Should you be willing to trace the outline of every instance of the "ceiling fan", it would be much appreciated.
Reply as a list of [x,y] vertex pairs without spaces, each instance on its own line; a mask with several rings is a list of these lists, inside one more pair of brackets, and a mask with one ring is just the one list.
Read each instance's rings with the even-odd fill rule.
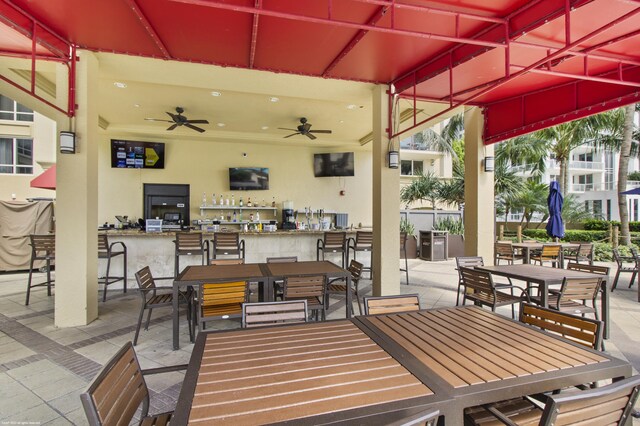
[[174,130],[176,127],[183,126],[199,132],[205,132],[205,130],[192,124],[209,124],[208,120],[191,120],[182,114],[185,110],[181,107],[176,107],[175,109],[178,114],[174,114],[170,112],[166,112],[171,118],[171,120],[167,120],[151,118],[145,118],[145,120],[150,121],[156,121],[172,123],[172,125],[166,129],[169,131]]
[[333,132],[330,130],[310,130],[312,124],[308,123],[306,118],[302,117],[300,120],[301,125],[297,125],[297,129],[283,128],[279,128],[277,129],[293,131],[296,132],[283,138],[288,138],[292,136],[300,134],[300,135],[304,135],[313,140],[318,138],[312,133],[319,133],[330,134]]

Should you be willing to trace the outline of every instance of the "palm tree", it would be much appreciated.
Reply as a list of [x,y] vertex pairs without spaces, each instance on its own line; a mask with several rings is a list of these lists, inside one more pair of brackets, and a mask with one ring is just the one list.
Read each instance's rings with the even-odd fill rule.
[[421,175],[410,184],[401,189],[400,196],[400,200],[408,204],[418,201],[429,201],[435,210],[436,205],[436,201],[438,197],[438,193],[440,182],[433,172],[429,172]]
[[546,200],[549,192],[548,185],[543,183],[538,183],[532,180],[526,182],[523,190],[511,197],[512,208],[524,209],[521,224],[526,221],[524,228],[527,229],[533,216],[537,212],[547,214],[547,202]]
[[624,107],[624,117],[622,141],[620,153],[618,176],[618,204],[621,226],[621,241],[623,245],[631,245],[630,239],[629,220],[627,209],[627,204],[626,195],[621,193],[626,191],[628,170],[628,165],[629,157],[631,152],[635,110],[637,105],[632,104]]

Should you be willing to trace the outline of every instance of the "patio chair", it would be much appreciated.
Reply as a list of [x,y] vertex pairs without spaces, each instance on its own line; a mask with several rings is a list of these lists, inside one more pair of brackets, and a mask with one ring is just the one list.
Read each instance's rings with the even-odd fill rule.
[[[357,231],[355,238],[349,238],[347,245],[349,250],[353,251],[353,259],[356,260],[357,252],[367,252],[372,254],[373,232],[369,231]],[[370,266],[363,266],[363,271],[369,271],[369,279],[372,279],[372,257],[370,257]]]
[[[266,263],[280,263],[297,262],[298,260],[297,256],[285,256],[281,257],[269,257],[266,259]],[[282,300],[283,289],[284,281],[282,280],[274,280],[273,284],[274,286],[274,299],[280,298]]]
[[344,269],[348,255],[347,248],[346,232],[337,232],[333,231],[331,232],[325,232],[323,238],[317,240],[317,249],[316,247],[317,260],[325,260],[325,253],[337,253],[341,254],[341,265]]
[[551,263],[553,267],[559,267],[561,258],[561,254],[562,246],[557,244],[544,244],[541,251],[531,256],[530,259],[534,264],[539,263],[542,267],[547,262]]
[[519,254],[517,254],[513,247],[512,243],[508,241],[498,241],[495,245],[495,256],[494,261],[495,265],[499,265],[501,260],[507,261],[507,264],[513,264],[517,260],[521,260],[524,258]]
[[472,425],[500,424],[517,425],[521,424],[546,426],[576,424],[605,425],[621,425],[626,424],[640,393],[640,376],[634,376],[606,386],[565,395],[548,395],[543,408],[539,407],[526,398],[521,398],[469,408],[465,410],[465,424]]
[[250,303],[244,303],[242,306],[242,327],[247,328],[281,324],[308,322],[307,309],[307,300],[292,300],[290,301]]
[[90,426],[113,425],[123,425],[130,424],[141,405],[140,420],[139,425],[163,425],[169,423],[174,411],[160,413],[152,416],[148,414],[150,403],[150,393],[145,380],[146,375],[185,370],[187,365],[179,365],[142,370],[131,342],[126,342],[118,352],[111,358],[92,382],[86,391],[80,395],[81,401]]
[[418,294],[407,294],[405,295],[393,295],[387,296],[365,297],[364,300],[365,315],[370,315],[394,313],[417,311],[421,309]]
[[[46,286],[47,288],[47,295],[51,297],[51,288],[54,284],[55,281],[51,279],[51,265],[54,260],[55,262],[55,235],[50,234],[42,235],[30,234],[31,257],[28,278],[27,291],[25,305],[29,305],[30,295],[31,288]],[[44,261],[46,270],[47,278],[45,282],[37,284],[32,283],[34,263],[37,261]]]
[[[613,257],[617,265],[617,269],[615,277],[612,285],[611,290],[613,292],[617,286],[618,280],[621,273],[632,273],[631,280],[630,278],[629,288],[631,288],[634,282],[639,270],[639,266],[640,262],[638,258],[637,253],[632,252],[633,256],[620,256],[618,249],[613,249]],[[625,265],[625,263],[632,263],[632,265]]]
[[214,235],[212,251],[212,258],[217,259],[219,255],[228,256],[235,256],[238,258],[245,259],[245,244],[244,240],[240,240],[239,233],[237,232],[216,232]]
[[173,241],[175,245],[175,261],[174,276],[177,277],[180,271],[179,262],[180,256],[190,255],[198,255],[202,257],[202,265],[206,265],[209,260],[209,246],[208,241],[204,240],[202,233],[180,232],[176,232],[176,239]]
[[[148,265],[135,273],[135,276],[142,302],[135,333],[132,345],[136,346],[145,309],[148,310],[147,318],[144,329],[148,329],[153,308],[167,307],[171,307],[173,303],[173,295],[171,287],[157,287]],[[194,341],[193,314],[193,290],[188,288],[186,291],[179,293],[181,301],[187,304],[187,318],[189,326],[190,340]]]
[[405,417],[397,421],[389,423],[383,423],[377,422],[375,418],[372,420],[373,424],[382,424],[385,426],[436,426],[438,422],[440,413],[439,410],[430,409],[419,412],[413,415]]
[[581,261],[587,262],[589,265],[593,265],[593,252],[594,246],[592,243],[588,243],[580,242],[578,248],[574,250],[564,254],[564,260],[571,260],[578,264]]
[[325,305],[326,289],[326,277],[323,275],[309,275],[305,276],[285,277],[283,289],[283,301],[292,301],[306,300],[308,311],[315,311],[315,319],[318,320],[318,314],[320,311],[322,321],[326,320],[326,309]]
[[400,234],[400,255],[401,259],[404,258],[405,267],[400,269],[401,272],[405,272],[406,276],[406,284],[409,285],[409,274],[407,254],[406,246],[407,242],[408,234],[403,232],[401,233]]
[[560,335],[565,338],[596,350],[600,349],[602,345],[603,333],[603,322],[599,320],[595,320],[573,315],[555,310],[541,307],[530,303],[522,303],[519,318],[520,322],[525,323],[549,332]]
[[[547,298],[549,307],[557,311],[570,313],[574,315],[583,315],[589,313],[593,313],[597,321],[600,317],[597,309],[596,300],[599,291],[600,291],[602,278],[568,278],[564,277],[560,290],[550,292]],[[541,296],[530,296],[528,292],[524,292],[527,296],[527,302],[533,302],[538,305],[542,305]],[[586,306],[586,301],[591,301],[592,306]]]
[[[352,285],[351,290],[353,296],[355,296],[358,306],[360,315],[363,315],[358,285],[360,279],[364,268],[362,264],[355,260],[351,260],[348,268],[347,268],[351,275],[351,281]],[[329,281],[327,285],[326,310],[329,307],[329,295],[346,296],[346,282],[342,283],[346,278],[337,278]],[[347,307],[347,309],[352,309],[352,307]]]
[[[107,259],[107,263],[106,267],[105,276],[99,279],[99,282],[104,283],[103,298],[103,302],[106,301],[107,287],[111,284],[121,281],[123,281],[123,292],[127,293],[127,246],[122,242],[114,242],[109,244],[107,234],[98,234],[98,259]],[[123,255],[123,276],[110,276],[111,258]],[[115,248],[119,245],[119,249]]]
[[[472,268],[476,266],[484,266],[484,262],[482,257],[471,256],[469,257],[456,257],[456,268],[459,277],[457,295],[456,302],[456,306],[459,306],[459,300],[461,291],[467,291],[463,289],[463,284],[462,277],[460,271],[460,267],[468,267]],[[509,288],[510,284],[502,283],[498,283],[494,282],[497,289],[504,287]],[[511,291],[513,295],[513,290],[511,287]]]
[[242,309],[243,304],[248,302],[249,294],[248,282],[244,281],[233,281],[235,282],[213,283],[203,283],[198,286],[197,324],[200,330],[204,330],[208,321],[223,319],[238,318],[242,317],[243,310]]
[[[515,318],[515,304],[522,302],[524,297],[506,293],[499,291],[493,280],[491,273],[470,268],[462,267],[459,270],[464,288],[462,305],[465,305],[467,300],[473,301],[475,305],[488,306],[495,312],[496,308],[498,307],[511,305],[512,313],[512,317]],[[520,287],[509,285],[502,285],[499,289],[516,289],[521,290]]]

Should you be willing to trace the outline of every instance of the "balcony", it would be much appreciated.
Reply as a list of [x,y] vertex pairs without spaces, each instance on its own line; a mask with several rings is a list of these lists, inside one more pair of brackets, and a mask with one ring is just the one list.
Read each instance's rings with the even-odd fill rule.
[[602,183],[598,182],[600,183],[572,184],[570,186],[570,191],[568,192],[579,193],[597,191],[610,191],[615,189],[616,183],[612,182],[608,183]]
[[603,162],[585,161],[569,161],[569,169],[572,170],[580,169],[587,170],[595,170],[604,171],[605,167]]

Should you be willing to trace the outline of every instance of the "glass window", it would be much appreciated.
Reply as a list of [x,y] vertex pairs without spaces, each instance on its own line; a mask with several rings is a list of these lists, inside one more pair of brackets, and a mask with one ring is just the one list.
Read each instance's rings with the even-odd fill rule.
[[33,139],[28,139],[0,138],[0,173],[15,174],[33,174]]
[[401,160],[401,175],[406,176],[411,176],[422,175],[424,168],[423,161],[410,160]]
[[412,162],[409,160],[401,160],[401,175],[409,176],[412,175]]
[[8,120],[27,121],[33,121],[34,114],[32,110],[22,105],[3,95],[0,95],[0,119]]

